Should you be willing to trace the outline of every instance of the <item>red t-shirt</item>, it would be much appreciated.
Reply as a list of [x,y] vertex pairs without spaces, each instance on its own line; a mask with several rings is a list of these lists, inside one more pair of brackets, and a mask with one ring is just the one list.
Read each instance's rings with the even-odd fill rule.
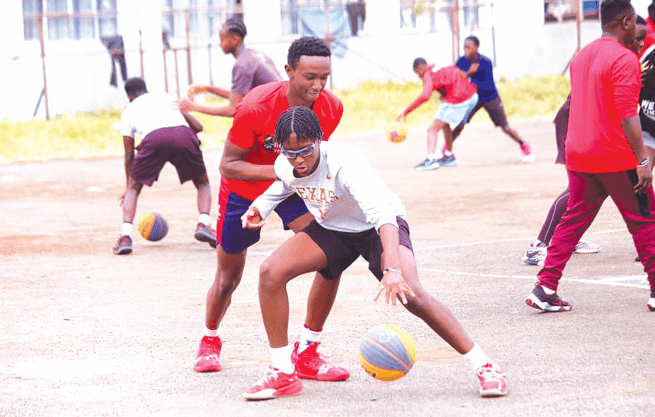
[[621,120],[638,115],[638,101],[641,84],[640,67],[636,54],[612,38],[599,38],[583,48],[576,56],[570,65],[571,85],[571,96],[569,122],[566,143],[566,166],[569,171],[592,173],[617,172],[635,168],[637,161],[621,126]]
[[[273,143],[276,122],[281,114],[290,107],[287,97],[288,80],[269,83],[256,87],[248,92],[236,108],[233,124],[226,138],[235,145],[250,150],[244,161],[258,165],[272,165],[279,153],[279,149],[274,148]],[[312,109],[318,117],[324,135],[322,140],[327,141],[338,125],[343,113],[343,106],[340,100],[332,93],[323,89],[315,101]],[[244,198],[252,201],[264,192],[273,181],[248,181],[222,178],[222,182],[227,186],[230,191]]]
[[445,67],[433,72],[434,65],[431,65],[424,71],[422,79],[423,83],[423,90],[417,99],[407,107],[403,113],[405,116],[430,99],[434,91],[439,91],[444,95],[443,101],[449,104],[459,104],[471,98],[478,91],[476,85],[471,83],[464,73],[456,66],[451,66]]

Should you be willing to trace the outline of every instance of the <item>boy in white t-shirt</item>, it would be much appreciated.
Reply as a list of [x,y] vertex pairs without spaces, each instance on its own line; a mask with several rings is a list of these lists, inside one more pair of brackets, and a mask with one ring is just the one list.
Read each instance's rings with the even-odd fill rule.
[[[197,133],[203,130],[202,124],[189,113],[180,111],[174,107],[174,97],[167,94],[148,93],[144,79],[132,78],[125,82],[125,89],[130,103],[123,112],[121,118],[121,130],[125,152],[126,190],[120,198],[123,209],[123,219],[120,238],[113,248],[113,253],[117,255],[132,253],[132,232],[138,197],[144,184],[150,186],[156,181],[164,165],[169,161],[176,167],[181,184],[191,179],[198,190],[197,202],[199,213],[199,219],[195,232],[195,238],[200,241],[209,243],[212,247],[216,248],[216,234],[210,227],[211,189]],[[135,148],[135,138],[138,134],[143,138],[139,146]]]
[[287,241],[263,262],[260,271],[259,294],[261,308],[273,363],[262,379],[244,393],[245,399],[258,400],[302,393],[302,384],[293,366],[292,349],[288,342],[288,322],[289,316],[287,283],[301,274],[317,271],[328,280],[337,277],[361,255],[369,264],[369,269],[380,282],[374,296],[394,305],[398,299],[412,313],[419,317],[467,360],[477,374],[481,385],[481,396],[501,396],[507,394],[507,382],[503,370],[486,356],[479,346],[472,341],[450,310],[425,291],[419,280],[404,206],[379,178],[363,156],[353,148],[339,143],[321,143],[322,132],[317,116],[308,108],[294,107],[285,111],[278,120],[275,131],[275,141],[282,154],[275,160],[274,169],[279,179],[254,201],[242,219],[244,228],[259,229],[277,204],[296,192],[304,201],[316,220]]

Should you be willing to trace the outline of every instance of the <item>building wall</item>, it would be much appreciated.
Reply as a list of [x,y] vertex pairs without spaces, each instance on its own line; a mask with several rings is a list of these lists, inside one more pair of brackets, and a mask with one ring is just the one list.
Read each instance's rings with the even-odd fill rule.
[[[352,88],[365,79],[402,81],[415,78],[411,68],[412,60],[420,55],[438,66],[450,65],[454,56],[461,54],[463,38],[472,33],[481,39],[480,52],[495,60],[495,77],[515,78],[525,75],[558,74],[564,71],[577,46],[576,23],[544,24],[543,3],[539,0],[497,0],[492,8],[483,4],[479,10],[479,29],[461,28],[459,49],[453,55],[452,36],[446,14],[439,15],[435,23],[436,32],[428,33],[400,28],[399,0],[368,0],[364,31],[358,36],[343,40],[348,49],[342,57],[334,56],[331,86],[334,90]],[[79,41],[45,41],[49,117],[73,111],[88,111],[106,107],[124,107],[127,103],[120,77],[118,87],[109,86],[111,58],[98,39]],[[162,48],[162,0],[118,0],[118,31],[124,37],[128,76],[141,76],[143,60],[143,73],[151,91],[168,91],[176,95],[183,94],[189,83],[186,51],[167,52],[165,63]],[[44,84],[39,42],[23,40],[22,13],[19,1],[0,2],[0,34],[3,40],[0,44],[2,71],[0,89],[6,99],[0,103],[0,117],[12,120],[31,119]],[[279,20],[280,0],[243,0],[244,14],[249,33],[246,39],[247,46],[263,51],[272,58],[283,75],[288,46],[295,37],[283,36]],[[218,46],[217,33],[210,39],[192,40],[191,79],[197,83],[212,83],[229,88],[231,83],[232,56],[225,56]],[[582,45],[600,36],[599,21],[587,21],[582,24]],[[45,103],[42,99],[36,116],[39,120],[45,118]],[[174,39],[172,47],[186,47],[186,39]],[[209,40],[214,46],[210,51],[207,47]],[[636,0],[635,7],[641,7]]]

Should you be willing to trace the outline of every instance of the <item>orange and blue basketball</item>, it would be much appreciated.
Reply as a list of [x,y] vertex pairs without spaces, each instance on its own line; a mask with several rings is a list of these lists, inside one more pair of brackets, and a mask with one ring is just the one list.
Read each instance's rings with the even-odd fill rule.
[[141,236],[150,241],[158,241],[164,238],[168,232],[168,224],[165,218],[161,214],[154,212],[145,215],[141,218],[138,225],[138,229]]
[[379,380],[386,381],[391,381],[396,380],[404,376],[412,367],[416,358],[416,347],[413,338],[404,330],[396,326],[388,324],[384,324],[373,328],[367,331],[360,341],[359,352],[359,360],[361,365],[368,374]]

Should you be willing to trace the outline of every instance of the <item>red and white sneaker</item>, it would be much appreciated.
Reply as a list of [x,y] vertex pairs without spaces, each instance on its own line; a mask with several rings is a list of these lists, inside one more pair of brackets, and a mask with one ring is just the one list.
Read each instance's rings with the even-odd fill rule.
[[219,359],[222,343],[220,337],[214,337],[204,336],[201,340],[196,360],[194,366],[194,371],[199,372],[212,372],[221,371],[221,365]]
[[257,383],[244,392],[243,397],[248,400],[261,400],[270,399],[283,396],[291,396],[300,394],[303,390],[302,382],[298,377],[296,370],[289,374],[284,373],[277,369],[269,366],[264,375]]
[[522,161],[525,162],[534,162],[535,160],[535,155],[532,153],[530,145],[525,141],[523,141],[523,142],[520,146],[521,151],[524,156],[523,157]]
[[487,363],[476,370],[477,375],[480,382],[480,395],[483,397],[493,397],[506,395],[508,391],[507,385],[506,376],[501,368],[491,363]]
[[576,244],[574,251],[575,253],[586,254],[595,253],[599,252],[601,248],[600,245],[591,242],[583,239],[579,239],[581,240]]
[[306,379],[310,379],[320,381],[337,381],[344,380],[350,377],[349,371],[344,368],[339,367],[329,363],[318,354],[317,349],[320,343],[315,343],[309,346],[298,355],[299,342],[295,342],[294,348],[291,359],[296,369],[299,378]]

